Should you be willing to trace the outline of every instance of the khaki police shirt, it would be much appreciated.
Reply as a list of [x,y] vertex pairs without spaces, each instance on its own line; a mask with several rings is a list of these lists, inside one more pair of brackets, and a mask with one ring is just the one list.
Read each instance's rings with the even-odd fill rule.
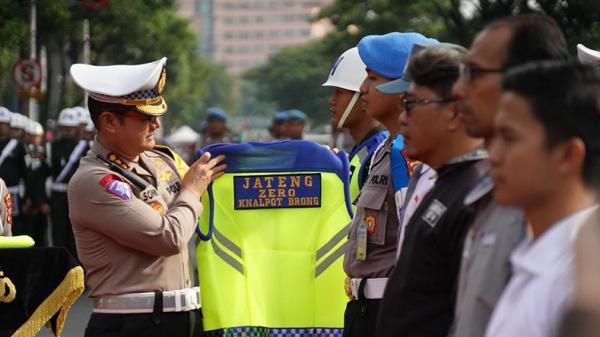
[[[358,206],[352,222],[347,248],[344,259],[344,270],[349,277],[356,278],[375,278],[388,277],[394,266],[398,227],[399,226],[390,170],[391,146],[394,137],[390,136],[385,141],[381,148],[374,154],[369,174],[355,202]],[[368,221],[374,226],[368,227],[366,259],[361,261],[356,258],[357,250],[357,231],[361,221],[365,221],[365,217],[376,221]]]
[[157,151],[146,151],[140,154],[138,162],[127,162],[121,158],[131,171],[149,182],[151,186],[142,191],[121,175],[110,170],[107,164],[98,159],[97,154],[107,158],[110,152],[95,139],[91,149],[81,161],[78,169],[68,185],[69,212],[76,241],[79,257],[86,270],[86,282],[90,290],[90,297],[152,291],[157,290],[166,291],[193,287],[187,245],[194,232],[197,219],[202,210],[201,203],[193,192],[181,191],[181,179],[171,158]]
[[0,195],[2,199],[0,202],[0,236],[12,236],[11,230],[12,220],[12,195],[8,190],[4,180],[0,177]]

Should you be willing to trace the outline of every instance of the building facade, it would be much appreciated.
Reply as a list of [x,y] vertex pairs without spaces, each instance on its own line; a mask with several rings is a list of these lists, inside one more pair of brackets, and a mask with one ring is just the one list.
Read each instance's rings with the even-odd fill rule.
[[178,0],[180,14],[187,17],[192,21],[192,25],[199,34],[199,50],[200,54],[216,62],[223,63],[233,74],[238,74],[248,69],[265,62],[269,56],[285,47],[297,45],[322,36],[332,29],[330,24],[324,21],[311,23],[310,18],[318,13],[319,9],[333,2],[333,0]]

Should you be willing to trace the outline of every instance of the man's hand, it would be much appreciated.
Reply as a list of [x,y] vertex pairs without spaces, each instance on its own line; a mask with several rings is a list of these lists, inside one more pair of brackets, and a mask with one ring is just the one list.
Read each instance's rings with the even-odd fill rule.
[[190,190],[200,197],[206,190],[210,182],[222,175],[227,166],[224,164],[220,164],[225,157],[221,155],[215,158],[211,159],[211,153],[206,152],[195,162],[191,166],[185,175],[182,182],[182,190]]

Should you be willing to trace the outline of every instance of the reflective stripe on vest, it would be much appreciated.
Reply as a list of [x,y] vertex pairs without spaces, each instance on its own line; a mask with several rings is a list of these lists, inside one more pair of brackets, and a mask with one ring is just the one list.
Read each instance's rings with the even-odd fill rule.
[[337,155],[315,143],[304,141],[284,141],[272,143],[212,145],[203,149],[214,155],[225,154],[228,167],[224,175],[212,183],[202,201],[205,209],[200,218],[201,231],[209,234],[211,222],[213,229],[209,241],[201,241],[197,247],[198,268],[201,290],[205,334],[209,336],[222,336],[259,330],[274,336],[293,330],[304,333],[320,331],[319,336],[341,336],[345,306],[347,301],[343,286],[345,275],[341,266],[351,219],[349,206],[348,179],[348,164],[345,152]]

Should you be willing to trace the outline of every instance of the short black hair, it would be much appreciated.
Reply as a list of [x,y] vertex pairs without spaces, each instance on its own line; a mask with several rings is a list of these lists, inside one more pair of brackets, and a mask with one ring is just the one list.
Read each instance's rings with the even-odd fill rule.
[[568,49],[565,37],[559,26],[553,18],[549,16],[541,14],[521,14],[517,15],[504,17],[494,21],[487,26],[486,30],[496,29],[505,27],[510,29],[512,33],[506,47],[506,53],[503,68],[508,69],[515,66],[534,61],[553,60],[567,61],[569,57]]
[[513,92],[525,98],[531,105],[534,117],[544,126],[546,147],[551,148],[571,138],[580,138],[585,145],[586,153],[583,169],[583,179],[586,184],[595,188],[600,188],[600,68],[588,65],[583,65],[573,62],[544,61],[531,63],[514,68],[508,71],[503,81],[503,90]]
[[91,118],[96,130],[100,130],[99,121],[99,117],[102,112],[112,112],[118,115],[121,124],[124,123],[124,117],[123,115],[127,112],[136,111],[134,107],[132,107],[116,103],[108,103],[99,101],[89,96],[88,99],[88,109],[90,113]]
[[425,48],[410,58],[407,71],[415,84],[425,86],[429,88],[443,98],[451,97],[452,86],[459,76],[459,65],[462,61],[467,50],[459,46],[453,47],[433,45]]

